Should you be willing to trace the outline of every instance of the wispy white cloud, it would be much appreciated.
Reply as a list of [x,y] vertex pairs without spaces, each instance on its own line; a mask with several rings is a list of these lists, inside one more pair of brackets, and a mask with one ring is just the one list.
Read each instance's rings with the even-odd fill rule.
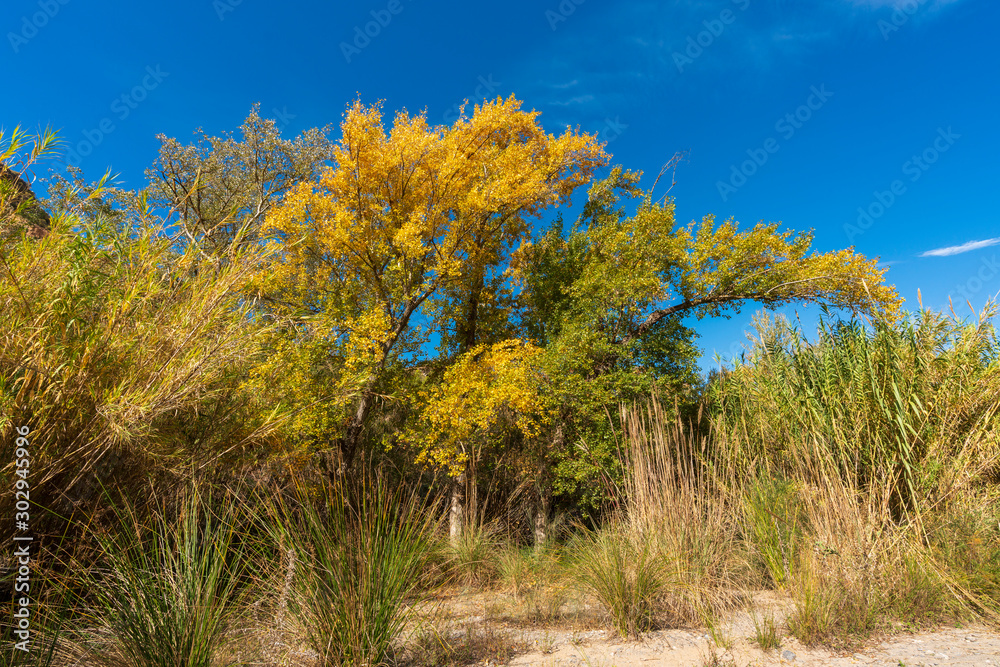
[[1000,237],[976,241],[970,241],[961,245],[938,248],[921,253],[920,257],[928,257],[932,256],[943,257],[961,254],[982,248],[1000,244]]
[[581,104],[589,102],[595,99],[594,95],[588,95],[590,94],[573,97],[564,101],[554,100],[550,101],[550,104],[561,106],[565,106],[575,104]]
[[930,8],[935,9],[947,5],[956,3],[963,0],[862,0],[848,0],[852,5],[877,8],[889,7],[902,10],[909,9],[912,11],[914,4],[921,5],[927,4]]
[[[696,90],[707,75],[726,76],[759,93],[767,77],[784,67],[858,39],[882,40],[877,18],[887,19],[895,7],[919,1],[919,12],[908,20],[933,20],[939,8],[956,5],[964,0],[819,0],[806,11],[792,0],[773,0],[765,3],[728,0],[696,0],[666,3],[653,0],[638,0],[611,6],[588,5],[565,19],[538,48],[545,53],[525,52],[523,62],[525,81],[518,89],[530,107],[543,111],[545,126],[579,125],[592,131],[620,115],[624,121],[635,110],[663,106],[664,102]],[[722,23],[723,11],[733,17]]]

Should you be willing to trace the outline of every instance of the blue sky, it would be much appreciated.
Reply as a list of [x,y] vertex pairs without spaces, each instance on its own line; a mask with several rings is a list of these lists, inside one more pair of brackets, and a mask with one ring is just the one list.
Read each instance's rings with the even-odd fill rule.
[[[199,126],[212,135],[236,129],[255,102],[290,135],[338,121],[350,100],[385,101],[385,110],[426,110],[433,124],[454,120],[458,103],[513,94],[541,113],[540,122],[552,134],[570,125],[606,138],[614,163],[645,172],[647,186],[674,152],[687,151],[672,191],[682,224],[710,213],[748,225],[763,221],[815,232],[815,248],[825,251],[852,246],[890,266],[887,276],[914,309],[918,287],[928,308],[946,308],[949,299],[978,308],[1000,290],[1000,227],[994,202],[1000,141],[997,125],[1000,3],[983,0],[711,0],[688,2],[517,1],[456,6],[419,0],[380,0],[348,3],[185,0],[95,5],[78,0],[6,0],[0,10],[0,65],[4,74],[0,127],[58,128],[87,177],[95,180],[109,167],[127,187],[143,187],[143,171],[156,156],[158,132],[186,141]],[[728,357],[739,350],[755,308],[751,305],[733,319],[697,322],[707,368],[716,352]],[[817,308],[797,309],[808,328]]]

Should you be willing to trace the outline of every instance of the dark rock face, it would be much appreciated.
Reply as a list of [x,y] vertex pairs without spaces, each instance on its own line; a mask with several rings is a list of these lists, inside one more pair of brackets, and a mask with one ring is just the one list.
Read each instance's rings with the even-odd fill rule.
[[48,233],[51,224],[49,216],[38,202],[28,183],[15,171],[0,162],[0,237],[6,237],[24,228],[30,238],[42,238]]

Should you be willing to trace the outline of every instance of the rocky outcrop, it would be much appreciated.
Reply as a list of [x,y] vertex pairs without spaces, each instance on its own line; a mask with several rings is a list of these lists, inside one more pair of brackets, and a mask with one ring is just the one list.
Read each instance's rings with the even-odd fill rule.
[[44,237],[50,229],[50,219],[48,213],[42,208],[27,182],[15,170],[0,162],[0,237],[6,237],[25,229],[29,237],[38,239]]

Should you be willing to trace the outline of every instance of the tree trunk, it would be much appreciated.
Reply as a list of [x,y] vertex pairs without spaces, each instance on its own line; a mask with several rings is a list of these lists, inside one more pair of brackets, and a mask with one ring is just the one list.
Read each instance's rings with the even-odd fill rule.
[[547,489],[539,489],[539,501],[536,507],[534,522],[534,549],[536,553],[541,551],[548,539],[549,514],[551,505],[550,495]]
[[481,295],[483,290],[483,271],[480,269],[474,277],[470,291],[463,333],[460,344],[460,353],[465,353],[472,349],[476,344],[478,336],[478,313]]
[[343,479],[350,468],[356,453],[365,421],[374,402],[375,390],[378,380],[382,377],[390,353],[407,328],[409,319],[416,310],[430,294],[429,292],[418,298],[413,299],[408,303],[389,340],[385,341],[381,347],[381,357],[376,370],[367,380],[360,392],[360,398],[354,414],[347,427],[344,436],[337,440],[340,449],[341,459],[337,474]]
[[[471,518],[475,518],[476,507],[475,472],[474,467],[470,465],[470,460],[466,459],[463,465],[463,472],[453,481],[451,489],[450,520],[450,541],[454,546],[461,537],[467,518],[465,509],[471,509]],[[464,331],[460,331],[459,354],[465,354],[475,346],[477,337],[478,307],[483,285],[483,271],[479,270],[472,278],[466,317],[463,327]],[[472,490],[466,498],[467,481],[472,478]],[[475,456],[475,448],[472,444],[470,456]]]
[[372,401],[372,392],[367,389],[363,391],[354,414],[346,429],[344,436],[338,439],[340,458],[337,474],[343,479],[350,468],[358,446],[364,423],[370,409]]
[[456,545],[461,537],[464,526],[464,502],[466,475],[464,471],[457,478],[452,481],[449,523],[449,534],[452,545]]
[[[538,501],[535,508],[534,527],[534,547],[536,552],[540,552],[549,537],[549,517],[551,509],[551,484],[549,472],[549,460],[543,452],[538,463],[538,470],[536,482],[538,494]],[[564,428],[561,421],[557,424],[552,440],[552,452],[559,452],[563,448],[565,440]]]

